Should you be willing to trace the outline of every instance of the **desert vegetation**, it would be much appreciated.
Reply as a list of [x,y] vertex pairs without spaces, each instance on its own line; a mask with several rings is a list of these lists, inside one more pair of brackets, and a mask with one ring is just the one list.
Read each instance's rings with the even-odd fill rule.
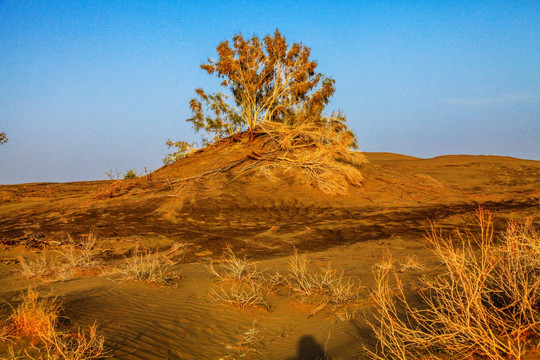
[[158,285],[175,285],[174,281],[180,277],[180,273],[171,268],[180,262],[184,258],[187,246],[185,243],[175,243],[167,253],[161,253],[157,251],[141,251],[137,247],[131,256],[125,258],[122,264],[116,267],[115,272],[122,274],[122,280],[144,281]]
[[103,337],[97,334],[97,327],[95,323],[87,331],[79,328],[71,328],[63,324],[60,304],[53,298],[45,298],[36,290],[30,289],[21,294],[21,299],[8,318],[0,326],[0,339],[14,343],[19,339],[29,341],[32,345],[23,350],[17,351],[12,347],[2,358],[7,360],[24,359],[76,360],[97,359],[104,359],[109,357],[108,351],[105,349]]
[[[208,93],[200,88],[196,89],[197,98],[190,100],[193,116],[186,120],[192,123],[195,130],[205,132],[203,144],[217,143],[226,138],[231,138],[248,146],[258,138],[262,142],[253,158],[257,161],[247,168],[258,168],[261,174],[271,177],[296,170],[300,171],[306,183],[315,185],[325,192],[332,194],[345,194],[347,185],[359,186],[363,180],[358,166],[366,161],[362,155],[350,150],[357,147],[355,136],[346,124],[346,118],[340,111],[325,115],[324,110],[335,90],[335,81],[316,72],[317,62],[310,59],[310,49],[300,43],[288,44],[284,36],[277,29],[273,35],[268,35],[261,39],[256,36],[246,40],[241,34],[234,36],[232,43],[225,41],[217,46],[218,60],[209,59],[200,68],[222,80],[221,84],[228,92]],[[166,145],[176,150],[165,157],[164,164],[170,164],[194,151],[194,144],[183,141],[173,141],[169,139]]]
[[22,275],[28,278],[36,278],[44,280],[57,281],[65,281],[84,274],[95,273],[101,266],[97,251],[95,249],[97,238],[95,232],[90,232],[88,235],[84,236],[77,242],[72,238],[70,234],[67,235],[68,241],[57,250],[49,254],[43,253],[27,257],[18,256],[18,261]]
[[[477,230],[456,231],[455,236],[446,236],[433,225],[427,238],[435,255],[444,266],[444,272],[434,277],[424,277],[420,293],[424,306],[417,308],[412,306],[406,296],[403,283],[391,272],[392,266],[382,266],[375,269],[376,285],[372,297],[376,304],[377,321],[372,325],[379,342],[379,351],[371,354],[373,359],[444,359],[448,357],[473,358],[496,360],[511,359],[523,359],[526,352],[538,345],[540,334],[540,237],[529,221],[522,226],[511,221],[499,238],[494,236],[492,214],[480,209],[476,215]],[[391,263],[390,256],[386,262]]]
[[[196,89],[188,122],[203,136],[201,149],[195,143],[167,140],[171,153],[164,160],[165,166],[150,173],[104,171],[110,181],[0,185],[0,359],[84,359],[115,358],[250,359],[398,359],[534,360],[540,352],[540,240],[537,233],[539,208],[540,162],[497,156],[442,156],[428,160],[393,153],[355,153],[356,139],[341,112],[327,112],[336,82],[320,73],[308,47],[299,42],[290,44],[278,30],[263,38],[238,35],[218,45],[216,59],[207,60],[201,68],[221,81],[221,93]],[[478,211],[475,227],[466,228],[479,203],[497,212]],[[433,223],[426,237],[421,237],[430,219]],[[0,145],[8,139],[0,133]]]
[[311,302],[313,306],[312,315],[326,308],[338,314],[338,318],[352,318],[355,310],[347,309],[348,306],[357,304],[366,294],[358,279],[351,277],[345,277],[343,270],[332,269],[329,262],[326,268],[312,267],[307,255],[299,255],[296,249],[290,258],[287,273],[272,272],[267,269],[257,270],[255,264],[245,258],[239,257],[228,247],[220,262],[220,266],[216,267],[212,262],[206,268],[224,283],[218,288],[211,288],[211,296],[216,301],[230,304],[243,309],[252,306],[259,306],[267,309],[271,307],[266,299],[267,295],[275,293],[282,289],[291,294],[301,303]]

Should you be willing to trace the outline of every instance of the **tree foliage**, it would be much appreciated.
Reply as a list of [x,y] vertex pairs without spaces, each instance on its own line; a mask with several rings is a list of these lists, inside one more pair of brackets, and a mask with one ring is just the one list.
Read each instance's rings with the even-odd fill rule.
[[262,40],[257,36],[246,40],[240,33],[233,37],[232,43],[225,41],[217,46],[218,60],[210,59],[200,67],[210,74],[215,75],[222,80],[221,85],[227,89],[228,93],[220,92],[209,94],[200,88],[196,89],[197,98],[190,100],[190,106],[193,116],[186,121],[192,122],[196,131],[203,130],[219,138],[247,130],[252,132],[257,131],[261,124],[269,122],[283,123],[293,127],[306,123],[338,133],[348,142],[347,146],[356,147],[356,139],[346,125],[346,118],[340,112],[325,116],[323,112],[335,90],[335,81],[316,72],[317,62],[310,59],[310,49],[300,43],[288,44],[284,36],[277,29],[274,34],[265,36]]
[[166,143],[169,149],[173,148],[177,149],[175,151],[167,155],[163,160],[164,165],[167,165],[187,156],[194,150],[194,144],[183,141],[177,141],[175,142],[169,139],[168,139]]
[[134,169],[129,169],[126,173],[123,178],[125,180],[130,180],[134,179],[138,177],[138,175]]
[[5,132],[0,132],[0,145],[1,145],[7,142],[8,140],[8,139]]

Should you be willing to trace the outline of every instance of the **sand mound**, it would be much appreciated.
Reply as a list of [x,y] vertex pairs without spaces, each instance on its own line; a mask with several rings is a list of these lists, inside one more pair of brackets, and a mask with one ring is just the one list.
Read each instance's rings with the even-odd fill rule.
[[[146,191],[157,193],[186,202],[197,202],[205,198],[210,198],[219,203],[220,199],[234,198],[242,203],[266,206],[284,203],[326,204],[330,202],[340,204],[395,203],[416,203],[420,201],[435,201],[443,197],[456,196],[456,191],[428,175],[397,171],[386,166],[370,162],[369,158],[381,159],[379,155],[366,157],[360,152],[325,150],[320,148],[297,149],[274,147],[275,137],[258,137],[253,141],[243,136],[235,138],[229,138],[193,153],[144,177],[129,181],[119,181],[102,188],[94,195],[94,199],[106,199]],[[392,159],[417,159],[412,157],[393,155]]]

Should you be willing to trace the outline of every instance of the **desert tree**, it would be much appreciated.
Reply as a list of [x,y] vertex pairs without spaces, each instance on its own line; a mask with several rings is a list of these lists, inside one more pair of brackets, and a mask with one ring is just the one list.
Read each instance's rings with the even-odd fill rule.
[[8,139],[5,132],[0,132],[0,145],[1,145],[7,142],[8,140]]
[[322,127],[340,134],[346,134],[351,148],[356,146],[354,135],[346,126],[346,118],[340,112],[325,116],[323,112],[335,90],[335,80],[316,72],[317,62],[310,59],[310,49],[301,43],[288,44],[284,36],[277,29],[274,34],[265,36],[262,40],[257,36],[246,40],[240,33],[234,36],[231,43],[227,40],[217,46],[218,60],[208,59],[207,63],[202,64],[201,68],[210,74],[222,79],[221,85],[228,91],[209,94],[201,88],[196,89],[197,97],[189,101],[193,116],[186,121],[192,122],[196,131],[203,130],[219,138],[248,130],[252,133],[260,129],[260,125],[267,122],[282,123],[292,126],[309,123],[317,127]]
[[[284,36],[277,29],[273,35],[267,35],[261,40],[257,35],[246,39],[240,34],[235,35],[231,41],[225,40],[217,46],[217,60],[210,59],[200,67],[209,74],[217,76],[221,80],[222,92],[209,93],[201,88],[195,90],[197,97],[190,101],[192,116],[188,120],[197,132],[202,131],[211,137],[203,139],[203,144],[228,137],[241,140],[246,132],[251,142],[258,137],[266,151],[253,167],[258,167],[261,174],[270,178],[284,172],[297,171],[301,173],[303,181],[315,185],[328,194],[346,194],[348,185],[361,186],[362,176],[358,166],[366,161],[364,156],[350,150],[356,147],[356,138],[346,125],[346,117],[338,111],[326,116],[324,111],[335,91],[335,81],[316,71],[317,62],[310,58],[311,50],[301,43],[288,44]],[[167,146],[178,149],[163,160],[167,164],[186,156],[194,150],[192,144],[183,141],[175,142],[168,140]]]

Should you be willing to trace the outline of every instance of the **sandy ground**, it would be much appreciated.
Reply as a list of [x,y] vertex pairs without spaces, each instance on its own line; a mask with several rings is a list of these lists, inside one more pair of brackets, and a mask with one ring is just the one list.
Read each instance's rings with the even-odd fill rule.
[[[371,319],[372,302],[368,295],[374,283],[373,269],[389,251],[396,266],[414,257],[423,269],[398,272],[412,294],[420,276],[435,274],[439,266],[427,248],[424,236],[431,220],[447,231],[472,223],[473,214],[480,204],[494,212],[496,226],[501,230],[509,219],[521,221],[529,217],[540,229],[540,162],[506,157],[457,155],[425,159],[386,153],[366,153],[369,162],[362,165],[363,185],[342,196],[327,195],[292,176],[271,181],[255,173],[219,172],[200,181],[180,182],[175,180],[206,173],[225,161],[211,153],[202,153],[159,170],[149,176],[131,181],[103,181],[55,184],[48,183],[0,186],[0,294],[5,312],[9,310],[8,304],[16,304],[20,292],[34,284],[45,294],[53,294],[61,301],[67,318],[76,325],[84,327],[96,323],[115,359],[220,359],[232,354],[246,330],[258,328],[261,341],[249,345],[253,358],[278,359],[312,359],[324,355],[344,359],[365,359],[363,347],[373,348],[376,344],[367,320]],[[229,286],[210,273],[206,265],[213,261],[219,262],[228,244],[237,256],[252,260],[260,271],[286,274],[293,249],[309,257],[312,269],[324,269],[329,265],[356,281],[361,296],[350,306],[315,311],[321,297],[302,299],[283,285],[265,297],[269,307],[258,306],[241,309],[215,301],[211,292]],[[70,237],[79,239],[93,231],[99,240],[93,250],[101,263],[100,271],[78,274],[68,281],[53,281],[34,278],[26,279],[21,273],[18,255],[30,259],[37,254],[53,255],[67,246]],[[187,243],[185,257],[171,268],[182,275],[170,286],[160,286],[146,282],[126,281],[113,269],[136,249],[166,252],[176,243]],[[222,156],[230,161],[241,155],[232,151]]]

